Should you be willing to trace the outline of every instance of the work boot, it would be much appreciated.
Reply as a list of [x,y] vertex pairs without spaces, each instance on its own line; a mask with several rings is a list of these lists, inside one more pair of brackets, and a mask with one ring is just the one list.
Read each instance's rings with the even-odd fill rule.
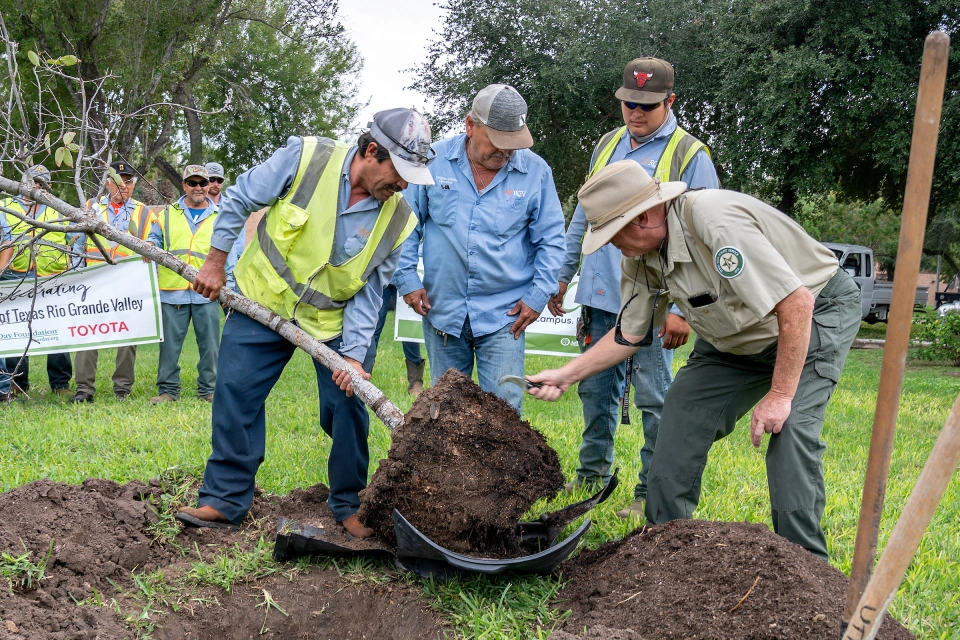
[[216,528],[234,530],[238,530],[237,526],[228,521],[226,517],[220,512],[211,506],[206,505],[197,508],[181,507],[177,512],[174,517],[183,524],[189,526],[203,528]]
[[345,519],[341,523],[348,533],[355,538],[366,538],[370,537],[374,534],[373,530],[363,525],[359,520],[356,514],[354,514]]
[[418,365],[413,364],[410,360],[405,360],[408,382],[408,394],[417,397],[423,390],[423,377],[425,365],[425,360]]
[[645,500],[639,499],[641,500],[636,500],[627,508],[617,511],[616,514],[619,518],[624,520],[632,518],[637,518],[644,522],[645,518]]
[[199,399],[207,402],[212,404],[213,402],[214,394],[212,393],[208,393],[210,394],[198,396]]
[[70,398],[70,402],[75,404],[86,403],[90,403],[94,402],[94,395],[85,391],[79,390]]
[[150,398],[149,402],[152,404],[160,404],[170,402],[175,402],[179,399],[165,393],[154,397]]
[[57,396],[62,397],[70,398],[75,394],[67,387],[62,388],[52,389],[52,393]]

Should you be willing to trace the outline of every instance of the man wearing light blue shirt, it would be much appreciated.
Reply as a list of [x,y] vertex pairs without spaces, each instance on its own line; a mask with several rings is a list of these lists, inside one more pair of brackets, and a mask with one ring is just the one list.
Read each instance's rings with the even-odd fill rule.
[[[187,281],[166,267],[160,267],[158,276],[163,323],[164,340],[161,344],[157,377],[158,395],[149,400],[154,404],[180,400],[181,386],[179,359],[189,327],[192,322],[199,352],[197,386],[197,397],[208,402],[213,401],[220,341],[220,319],[219,306],[193,290]],[[208,175],[204,165],[188,165],[183,172],[183,188],[186,194],[157,214],[147,240],[159,248],[172,252],[196,268],[202,268],[208,254],[218,211],[216,205],[207,197]],[[228,273],[232,272],[236,256],[232,251],[225,268]]]
[[[430,167],[435,185],[410,187],[405,194],[420,222],[405,243],[394,282],[407,304],[423,317],[424,338],[434,383],[450,367],[471,376],[475,364],[481,388],[500,396],[520,411],[523,393],[519,386],[497,384],[502,375],[524,376],[524,330],[536,320],[557,288],[557,275],[563,256],[563,215],[549,165],[529,149],[533,142],[526,124],[527,104],[512,86],[496,84],[480,90],[466,119],[466,133],[435,144],[437,159]],[[422,283],[417,273],[418,246],[421,242],[425,273]]]
[[[404,239],[414,230],[415,218],[399,192],[412,183],[430,183],[430,129],[425,119],[413,109],[379,111],[353,147],[322,137],[291,138],[265,162],[239,176],[223,199],[208,258],[194,282],[197,293],[215,300],[226,282],[225,262],[245,221],[252,212],[269,207],[235,269],[236,282],[242,294],[296,325],[335,351],[366,380],[370,377],[365,362],[381,305],[382,292],[394,273]],[[175,516],[189,526],[221,527],[239,524],[252,504],[256,473],[265,456],[266,399],[297,347],[269,328],[242,314],[230,313],[224,326],[212,419],[212,452],[207,462],[197,508],[182,508]],[[320,427],[333,440],[327,464],[330,510],[351,536],[368,538],[373,532],[358,521],[359,493],[367,483],[369,417],[365,405],[353,394],[352,379],[346,370],[329,371],[315,361],[319,398]]]
[[[622,85],[615,94],[621,101],[624,126],[606,134],[597,145],[590,162],[590,175],[613,162],[629,159],[638,163],[651,175],[663,181],[684,181],[692,188],[719,188],[716,172],[706,146],[679,128],[671,107],[676,95],[673,91],[674,77],[672,65],[657,58],[641,58],[626,64]],[[578,334],[581,350],[585,351],[615,326],[620,308],[620,251],[608,244],[594,254],[581,257],[581,245],[586,226],[584,209],[578,204],[566,235],[566,255],[559,276],[559,294],[549,303],[553,315],[563,315],[562,298],[579,267],[580,274],[575,301],[581,305],[582,326]],[[636,388],[635,403],[640,410],[644,434],[640,472],[633,506],[618,513],[621,517],[642,516],[647,486],[646,479],[656,440],[665,394],[672,380],[672,350],[687,342],[690,329],[674,305],[662,326],[655,328],[655,344],[640,349],[633,357],[633,381]],[[585,421],[576,480],[567,485],[568,490],[578,485],[601,486],[609,480],[613,464],[614,438],[621,412],[619,403],[626,378],[627,364],[623,362],[588,378],[577,385]]]

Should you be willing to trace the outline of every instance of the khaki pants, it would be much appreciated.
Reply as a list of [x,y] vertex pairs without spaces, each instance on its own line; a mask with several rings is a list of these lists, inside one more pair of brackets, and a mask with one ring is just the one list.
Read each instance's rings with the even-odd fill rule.
[[[774,532],[827,560],[826,538],[820,524],[825,505],[825,490],[822,457],[826,447],[820,440],[826,406],[839,379],[844,362],[860,325],[861,306],[859,289],[846,272],[839,270],[815,301],[808,352],[790,414],[780,434],[770,435],[765,458]],[[757,355],[742,356],[721,352],[699,337],[687,364],[681,368],[667,394],[649,477],[646,517],[653,525],[692,516],[700,498],[702,475],[712,443],[732,433],[738,420],[749,413],[770,389],[777,348],[775,343]],[[750,446],[745,436],[743,446]]]
[[[112,377],[114,393],[125,395],[131,392],[135,379],[136,345],[116,348],[116,358],[115,371]],[[99,350],[89,350],[76,353],[74,364],[76,385],[77,391],[94,395],[96,388],[96,374]]]

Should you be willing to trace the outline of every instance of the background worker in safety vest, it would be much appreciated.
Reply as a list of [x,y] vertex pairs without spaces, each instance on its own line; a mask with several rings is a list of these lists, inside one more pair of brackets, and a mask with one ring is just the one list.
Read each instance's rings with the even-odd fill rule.
[[[428,170],[431,137],[427,121],[413,109],[393,109],[376,113],[370,129],[352,147],[327,138],[291,138],[264,163],[242,174],[224,197],[208,260],[196,278],[195,290],[214,301],[227,279],[223,268],[240,230],[251,212],[270,207],[236,268],[236,282],[244,295],[291,321],[344,357],[367,380],[365,362],[381,305],[381,294],[398,264],[402,242],[413,230],[415,219],[399,192],[411,183],[433,183]],[[265,456],[265,400],[297,348],[285,338],[243,314],[231,313],[225,323],[212,419],[212,450],[199,491],[199,508],[182,508],[176,517],[191,526],[229,526],[239,524],[252,504],[256,473]],[[328,461],[329,505],[334,516],[352,536],[365,537],[373,533],[358,520],[359,493],[367,483],[369,418],[365,405],[354,396],[350,377],[345,371],[330,372],[315,362],[320,401],[320,427],[333,439]]]
[[[70,267],[70,256],[62,250],[48,245],[33,245],[29,244],[40,230],[21,220],[7,211],[5,217],[10,230],[13,247],[13,256],[0,276],[0,280],[23,280],[37,276],[49,276],[64,272]],[[68,397],[72,394],[69,385],[73,372],[69,353],[47,354],[46,369],[51,390],[55,395]],[[0,204],[5,209],[9,209],[29,218],[42,222],[52,223],[62,218],[58,211],[22,196],[17,198],[6,198]],[[13,356],[5,359],[6,370],[14,375],[11,388],[15,394],[29,389],[29,357]],[[27,179],[33,178],[34,186],[45,191],[50,191],[51,174],[43,165],[36,165],[29,169]],[[69,247],[67,234],[58,232],[48,232],[42,237],[45,242],[55,244],[65,249]]]
[[[86,208],[96,211],[101,219],[115,229],[129,233],[142,240],[146,239],[153,215],[147,205],[133,198],[132,194],[137,182],[133,167],[123,160],[110,164],[119,181],[108,174],[103,178],[107,193],[96,200],[91,199],[86,202]],[[86,350],[75,353],[76,373],[76,393],[70,400],[74,403],[94,402],[96,387],[96,375],[99,350]],[[131,393],[135,378],[136,345],[120,346],[116,349],[115,368],[112,380],[115,397],[119,401],[124,401]],[[75,244],[75,251],[84,253],[87,267],[105,263],[102,254],[91,237],[79,234]],[[99,235],[98,240],[114,261],[137,254],[130,250]]]
[[[588,177],[613,162],[628,159],[639,163],[648,174],[664,181],[684,181],[692,188],[718,188],[718,179],[707,148],[701,142],[679,127],[671,107],[675,99],[673,66],[664,60],[649,57],[632,60],[624,69],[622,86],[614,94],[621,102],[624,125],[604,135],[597,144],[591,159]],[[578,338],[581,350],[585,351],[614,327],[620,306],[620,251],[611,245],[581,259],[581,245],[586,223],[583,208],[578,205],[567,231],[565,260],[559,275],[560,291],[548,304],[553,316],[563,315],[562,300],[579,267],[580,275],[575,301],[582,306]],[[642,516],[647,486],[647,475],[656,440],[665,394],[672,380],[672,350],[686,343],[690,329],[675,305],[662,325],[656,329],[654,344],[637,352],[632,362],[635,403],[640,410],[644,436],[639,477],[633,506],[618,513],[621,517]],[[565,487],[570,490],[579,485],[602,486],[609,480],[614,458],[614,436],[621,417],[620,399],[623,395],[627,364],[622,362],[581,382],[578,387],[585,422],[576,478]]]
[[[0,273],[4,272],[7,266],[13,257],[14,251],[9,225],[7,221],[6,215],[0,215]],[[7,404],[14,400],[14,395],[11,391],[12,376],[6,369],[6,362],[5,358],[0,358],[0,403]]]
[[[178,401],[181,393],[181,384],[179,359],[189,326],[192,320],[199,353],[197,387],[197,395],[202,400],[212,402],[217,378],[217,365],[220,341],[220,323],[219,306],[192,289],[189,282],[171,270],[161,266],[158,273],[164,339],[161,344],[157,380],[159,394],[149,400],[154,404]],[[208,174],[205,166],[191,164],[184,168],[182,185],[185,193],[176,203],[169,205],[156,216],[147,240],[156,246],[170,252],[197,269],[201,269],[211,249],[211,240],[217,216],[217,208],[207,196]],[[226,263],[226,271],[233,271],[233,260]]]

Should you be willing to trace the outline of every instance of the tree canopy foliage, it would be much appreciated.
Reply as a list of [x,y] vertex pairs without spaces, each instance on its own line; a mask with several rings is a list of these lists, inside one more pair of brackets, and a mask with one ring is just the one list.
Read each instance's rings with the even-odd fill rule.
[[[95,95],[88,115],[100,121],[121,118],[123,123],[112,142],[119,157],[127,159],[145,173],[155,166],[179,188],[181,163],[219,159],[233,175],[262,159],[265,146],[278,146],[291,134],[335,135],[349,126],[358,109],[354,79],[362,63],[336,18],[337,0],[192,0],[186,3],[169,0],[0,0],[0,13],[6,17],[11,38],[19,43],[20,65],[28,64],[26,52],[35,51],[42,56],[75,55],[80,61],[76,70],[85,79],[103,78],[103,90]],[[84,99],[71,82],[61,87],[60,109],[80,109]]]
[[[448,0],[446,19],[440,36],[432,45],[415,87],[433,98],[439,109],[434,124],[450,126],[461,119],[476,91],[492,81],[514,85],[529,103],[528,123],[536,142],[534,150],[544,156],[554,169],[561,198],[575,192],[582,183],[594,142],[605,132],[623,123],[614,91],[621,83],[624,64],[639,56],[658,56],[675,65],[677,98],[674,108],[682,125],[710,145],[723,186],[755,194],[791,213],[803,196],[832,193],[842,201],[883,199],[896,209],[902,203],[924,37],[939,28],[955,38],[960,31],[960,5],[951,0],[882,0],[867,3],[821,0]],[[960,46],[953,45],[939,141],[932,214],[960,217]]]

